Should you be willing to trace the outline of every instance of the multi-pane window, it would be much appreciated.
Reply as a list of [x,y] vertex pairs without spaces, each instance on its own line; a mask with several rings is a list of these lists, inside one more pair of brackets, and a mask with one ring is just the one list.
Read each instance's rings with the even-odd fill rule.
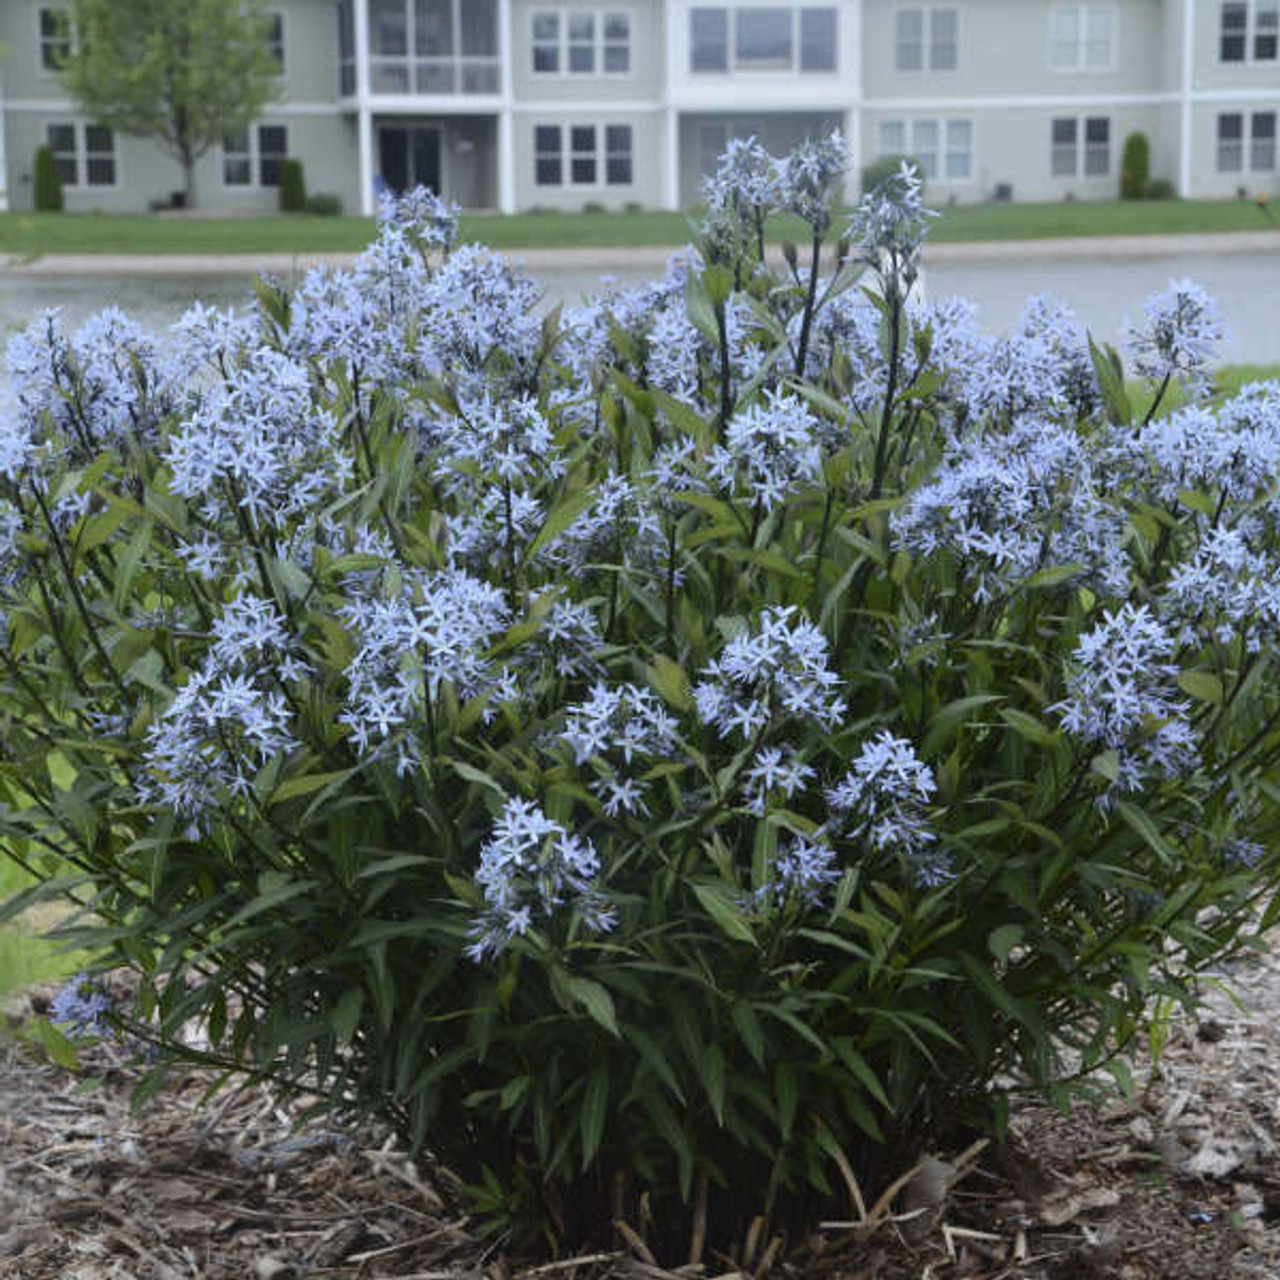
[[[1233,173],[1254,172],[1273,172],[1277,167],[1277,113],[1273,111],[1249,113],[1233,112],[1219,114],[1217,118],[1217,138],[1216,167],[1219,172]],[[1248,136],[1246,140],[1246,121],[1248,125]]]
[[699,7],[690,9],[690,67],[693,72],[761,71],[766,72],[834,72],[837,68],[837,12],[833,6]]
[[973,172],[973,123],[966,119],[881,120],[878,129],[878,150],[880,157],[905,155],[917,161],[924,179],[932,181],[961,182],[970,180]]
[[112,130],[99,125],[77,122],[47,125],[46,140],[53,154],[63,187],[112,187],[117,185],[117,168],[115,138]]
[[608,74],[625,75],[631,71],[631,19],[629,13],[620,11],[570,10],[537,10],[532,15],[532,69],[537,74],[558,74],[565,72],[576,75]]
[[567,185],[573,187],[628,186],[633,183],[633,139],[631,125],[600,125],[588,123],[566,125],[535,125],[534,130],[534,170],[535,184],[542,187]]
[[900,71],[946,71],[958,69],[958,10],[953,7],[915,7],[897,8],[895,19],[895,68]]
[[248,129],[225,134],[223,144],[223,185],[237,187],[280,187],[283,162],[288,156],[287,127],[279,125],[260,125]]
[[494,94],[500,90],[497,0],[367,0],[370,55],[370,87],[375,94]]
[[47,71],[59,71],[71,52],[71,34],[69,10],[64,7],[40,7],[39,15],[40,67]]
[[1050,21],[1050,64],[1055,71],[1105,71],[1115,69],[1117,10],[1113,4],[1063,4],[1052,7]]
[[1051,121],[1051,174],[1056,177],[1103,177],[1111,172],[1111,155],[1110,122],[1108,117],[1061,117]]
[[1280,0],[1224,0],[1220,12],[1220,59],[1225,62],[1275,62],[1280,56]]
[[283,71],[285,63],[284,16],[280,13],[274,12],[266,15],[265,21],[266,27],[266,43],[268,50],[279,68]]

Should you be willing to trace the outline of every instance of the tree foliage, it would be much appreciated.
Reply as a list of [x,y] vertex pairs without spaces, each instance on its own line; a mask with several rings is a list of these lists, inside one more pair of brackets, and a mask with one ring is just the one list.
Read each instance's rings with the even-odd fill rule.
[[279,92],[279,67],[267,43],[268,26],[262,0],[72,0],[71,18],[75,39],[61,73],[64,83],[88,116],[120,133],[153,139],[182,166],[188,207],[196,203],[195,168],[197,161],[229,133],[244,129]]

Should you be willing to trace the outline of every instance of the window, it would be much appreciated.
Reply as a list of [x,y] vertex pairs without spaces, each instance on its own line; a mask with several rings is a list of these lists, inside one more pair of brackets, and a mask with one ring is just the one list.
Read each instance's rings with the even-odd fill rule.
[[370,87],[375,94],[496,94],[499,90],[497,0],[368,0],[370,61]]
[[538,124],[534,128],[534,177],[537,186],[597,187],[601,185],[616,186],[630,185],[634,182],[632,126],[626,125],[573,124],[568,126]]
[[1115,35],[1117,24],[1117,11],[1112,4],[1073,4],[1056,6],[1051,10],[1050,27],[1050,66],[1059,71],[1106,71],[1115,69]]
[[907,7],[896,10],[895,27],[895,68],[900,71],[950,71],[958,68],[958,10],[951,7]]
[[1219,114],[1217,118],[1217,143],[1216,166],[1218,171],[1226,173],[1271,172],[1277,168],[1277,149],[1276,145],[1277,113],[1273,111],[1251,113],[1248,118],[1249,130],[1247,150],[1245,143],[1245,113],[1236,112]]
[[284,21],[282,13],[268,13],[266,17],[266,41],[268,50],[280,69],[283,70],[285,66]]
[[559,126],[536,126],[534,130],[535,176],[535,184],[541,186],[560,186],[563,180],[563,166],[561,130]]
[[76,122],[47,125],[46,140],[53,153],[61,182],[64,187],[113,187],[117,185],[117,166],[113,131],[100,125]]
[[793,13],[785,8],[737,9],[735,16],[735,68],[739,70],[789,70],[793,62]]
[[690,10],[690,66],[692,73],[742,71],[827,73],[837,71],[837,10],[831,6],[789,6],[747,7],[695,7]]
[[1105,177],[1111,170],[1110,119],[1105,117],[1089,117],[1081,119],[1067,117],[1054,119],[1051,124],[1051,175],[1057,177]]
[[1220,60],[1224,62],[1275,62],[1280,56],[1280,0],[1224,0],[1220,12]]
[[691,10],[691,71],[696,72],[724,72],[728,70],[728,10],[696,8]]
[[277,125],[260,125],[253,128],[225,135],[223,143],[223,181],[225,186],[271,188],[280,186],[283,161],[288,157],[287,127]]
[[966,119],[914,119],[909,121],[897,120],[883,120],[878,125],[878,149],[880,157],[906,156],[917,161],[924,178],[931,181],[960,182],[971,180],[973,169],[973,123]]
[[809,8],[800,10],[800,63],[802,72],[834,72],[836,68],[836,53],[837,35],[836,10],[829,8]]
[[624,75],[631,71],[631,18],[627,12],[582,10],[574,11],[539,10],[532,13],[532,67],[535,74],[559,74],[563,71],[577,75],[605,74]]
[[47,71],[59,71],[71,52],[70,11],[64,7],[41,7],[39,13],[40,67]]

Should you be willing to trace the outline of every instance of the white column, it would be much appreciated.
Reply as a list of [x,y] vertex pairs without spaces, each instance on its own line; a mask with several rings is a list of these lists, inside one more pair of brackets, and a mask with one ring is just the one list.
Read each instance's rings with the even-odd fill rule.
[[374,141],[370,87],[370,57],[368,0],[354,0],[353,10],[354,30],[354,50],[356,66],[357,136],[359,162],[360,208],[362,216],[372,216],[375,211],[374,186]]
[[683,72],[687,68],[685,44],[681,38],[681,21],[687,20],[685,5],[677,0],[666,0],[663,6],[665,20],[663,57],[664,79],[662,89],[665,106],[663,116],[663,142],[661,154],[662,174],[662,208],[678,212],[680,208],[680,153],[679,112],[676,104],[677,86],[683,79]]
[[499,211],[504,214],[516,213],[515,148],[513,107],[514,103],[514,43],[510,0],[499,0],[498,8],[500,69],[502,105],[497,122],[497,179]]
[[1179,193],[1184,199],[1191,196],[1193,157],[1193,124],[1192,97],[1194,86],[1196,12],[1195,0],[1183,0],[1182,13],[1182,61],[1179,124],[1179,174],[1178,185]]
[[848,66],[841,65],[841,80],[847,86],[850,99],[844,114],[844,129],[850,166],[845,185],[845,200],[851,204],[856,204],[861,194],[862,139],[861,134],[864,99],[864,69],[863,0],[851,0],[841,16],[842,23],[847,21],[848,31],[841,35],[839,46],[842,58],[847,59]]
[[508,105],[502,108],[498,117],[497,126],[498,202],[499,211],[504,214],[516,213],[516,198],[514,124],[512,108]]
[[680,211],[680,157],[679,114],[674,106],[668,105],[663,113],[664,137],[664,144],[662,149],[663,177],[662,207],[667,210]]
[[860,174],[862,162],[861,155],[861,110],[857,105],[845,109],[842,127],[849,167],[845,177],[844,200],[851,205],[856,204],[860,197],[861,179]]
[[9,202],[7,188],[7,168],[5,144],[5,114],[3,78],[0,74],[0,212],[7,212],[9,208]]

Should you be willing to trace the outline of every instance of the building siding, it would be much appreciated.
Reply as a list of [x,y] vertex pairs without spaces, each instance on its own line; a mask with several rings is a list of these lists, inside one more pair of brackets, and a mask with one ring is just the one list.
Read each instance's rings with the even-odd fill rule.
[[[309,191],[333,193],[350,212],[372,209],[375,189],[406,169],[382,151],[387,129],[402,158],[407,129],[431,132],[432,168],[446,197],[470,208],[686,207],[696,201],[715,138],[754,133],[775,153],[837,126],[846,133],[854,172],[878,156],[882,138],[928,141],[938,123],[938,170],[926,185],[934,202],[987,200],[1008,190],[1016,200],[1101,199],[1116,195],[1124,138],[1139,129],[1151,140],[1152,175],[1172,182],[1187,196],[1229,198],[1239,191],[1275,192],[1280,184],[1276,162],[1251,170],[1247,135],[1255,113],[1280,115],[1280,60],[1223,61],[1220,0],[1112,0],[1111,59],[1097,68],[1054,66],[1053,31],[1070,31],[1076,6],[1043,0],[798,0],[792,4],[835,11],[831,69],[802,70],[800,18],[794,18],[789,54],[774,66],[734,67],[735,31],[769,25],[750,11],[788,7],[784,0],[452,0],[455,27],[463,26],[462,5],[492,5],[498,71],[473,72],[458,32],[449,53],[453,92],[416,93],[416,81],[385,94],[369,74],[341,93],[338,0],[277,0],[269,7],[283,18],[285,64],[281,100],[267,108],[262,122],[287,128],[288,153],[302,162]],[[55,76],[41,66],[38,0],[0,2],[0,41],[10,52],[0,67],[1,204],[30,208],[34,152],[54,125],[88,126]],[[575,124],[630,128],[630,181],[606,181],[602,132],[596,183],[538,183],[534,128],[555,126],[566,132]],[[115,139],[116,183],[66,189],[69,210],[139,211],[165,201],[182,186],[178,166],[147,139]],[[944,69],[924,67],[905,71],[897,66],[898,23],[904,10],[952,11],[956,18],[954,66]],[[1053,172],[1054,120],[1108,120],[1106,172]],[[200,162],[196,179],[200,204],[213,212],[267,212],[279,204],[274,187],[227,185],[220,147]],[[593,71],[568,70],[567,24],[602,35],[606,15],[625,15],[630,32],[625,73],[602,72],[603,43],[597,43]],[[691,64],[691,10],[721,10],[728,41],[725,69],[695,71]],[[1239,172],[1219,169],[1218,118],[1226,112],[1244,117],[1246,163]],[[555,13],[562,37],[555,72],[535,70],[534,15]],[[944,154],[948,120],[968,142],[967,160]],[[1184,50],[1184,25],[1190,17],[1191,47]],[[367,0],[344,0],[358,14]]]

